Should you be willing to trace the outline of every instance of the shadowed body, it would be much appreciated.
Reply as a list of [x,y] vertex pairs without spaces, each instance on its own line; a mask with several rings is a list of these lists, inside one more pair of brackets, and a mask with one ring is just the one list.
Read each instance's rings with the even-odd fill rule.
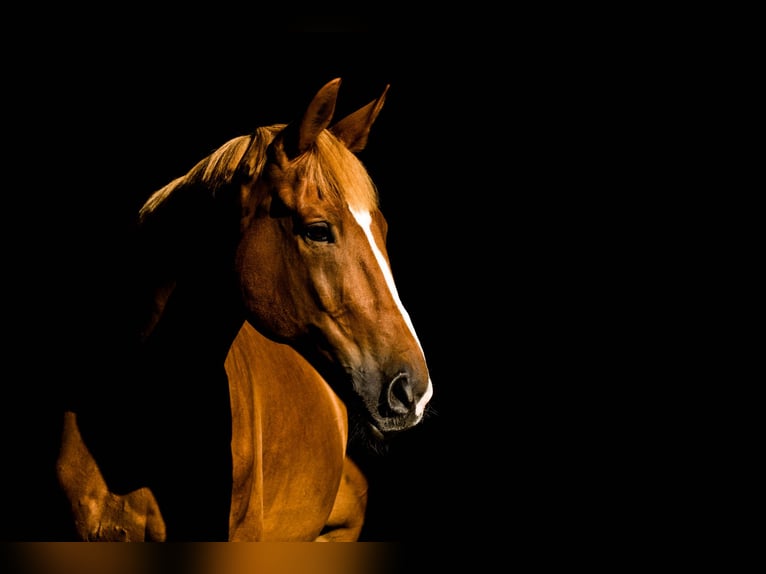
[[[367,481],[357,466],[344,452],[348,437],[348,420],[345,406],[321,377],[304,359],[288,346],[270,341],[245,323],[232,345],[225,362],[230,388],[232,420],[232,485],[230,519],[227,539],[233,541],[352,541],[357,539],[363,525],[367,498]],[[152,490],[144,487],[120,494],[110,489],[78,428],[76,412],[65,413],[62,449],[58,464],[60,480],[72,505],[77,538],[84,540],[121,541],[165,541],[167,534],[164,519]],[[195,497],[184,502],[193,511],[200,501]]]

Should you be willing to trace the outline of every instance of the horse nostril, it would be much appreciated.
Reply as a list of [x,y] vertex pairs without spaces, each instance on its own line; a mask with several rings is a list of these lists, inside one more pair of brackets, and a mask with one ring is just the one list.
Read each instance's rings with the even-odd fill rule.
[[391,381],[388,390],[388,405],[394,413],[402,415],[407,413],[411,410],[414,400],[412,385],[409,378],[406,374],[400,374]]

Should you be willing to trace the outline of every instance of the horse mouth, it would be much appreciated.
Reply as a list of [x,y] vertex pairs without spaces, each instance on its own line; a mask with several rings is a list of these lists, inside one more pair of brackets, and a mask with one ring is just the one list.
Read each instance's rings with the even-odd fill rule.
[[415,425],[406,424],[400,425],[383,425],[382,427],[377,423],[367,419],[366,425],[371,435],[377,439],[382,440],[386,440],[392,437],[407,431]]

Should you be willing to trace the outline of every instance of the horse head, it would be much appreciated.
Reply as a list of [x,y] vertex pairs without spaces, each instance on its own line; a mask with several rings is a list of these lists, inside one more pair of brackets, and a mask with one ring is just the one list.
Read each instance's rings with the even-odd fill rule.
[[239,235],[235,259],[235,269],[247,320],[269,338],[291,345],[315,367],[352,410],[360,412],[375,436],[380,437],[415,426],[421,420],[433,391],[424,353],[409,316],[398,295],[386,248],[387,222],[379,208],[375,186],[356,154],[366,146],[368,134],[384,103],[388,85],[381,96],[331,126],[341,79],[334,79],[319,90],[299,121],[275,127],[270,138],[253,138],[239,165],[236,188],[239,196]]

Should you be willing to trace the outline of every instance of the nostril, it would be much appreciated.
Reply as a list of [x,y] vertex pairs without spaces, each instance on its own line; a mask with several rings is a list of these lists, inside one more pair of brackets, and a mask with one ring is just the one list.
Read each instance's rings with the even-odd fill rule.
[[414,395],[411,383],[409,377],[405,374],[401,374],[396,376],[389,385],[388,394],[388,405],[394,413],[402,415],[408,413],[411,409],[414,402]]

